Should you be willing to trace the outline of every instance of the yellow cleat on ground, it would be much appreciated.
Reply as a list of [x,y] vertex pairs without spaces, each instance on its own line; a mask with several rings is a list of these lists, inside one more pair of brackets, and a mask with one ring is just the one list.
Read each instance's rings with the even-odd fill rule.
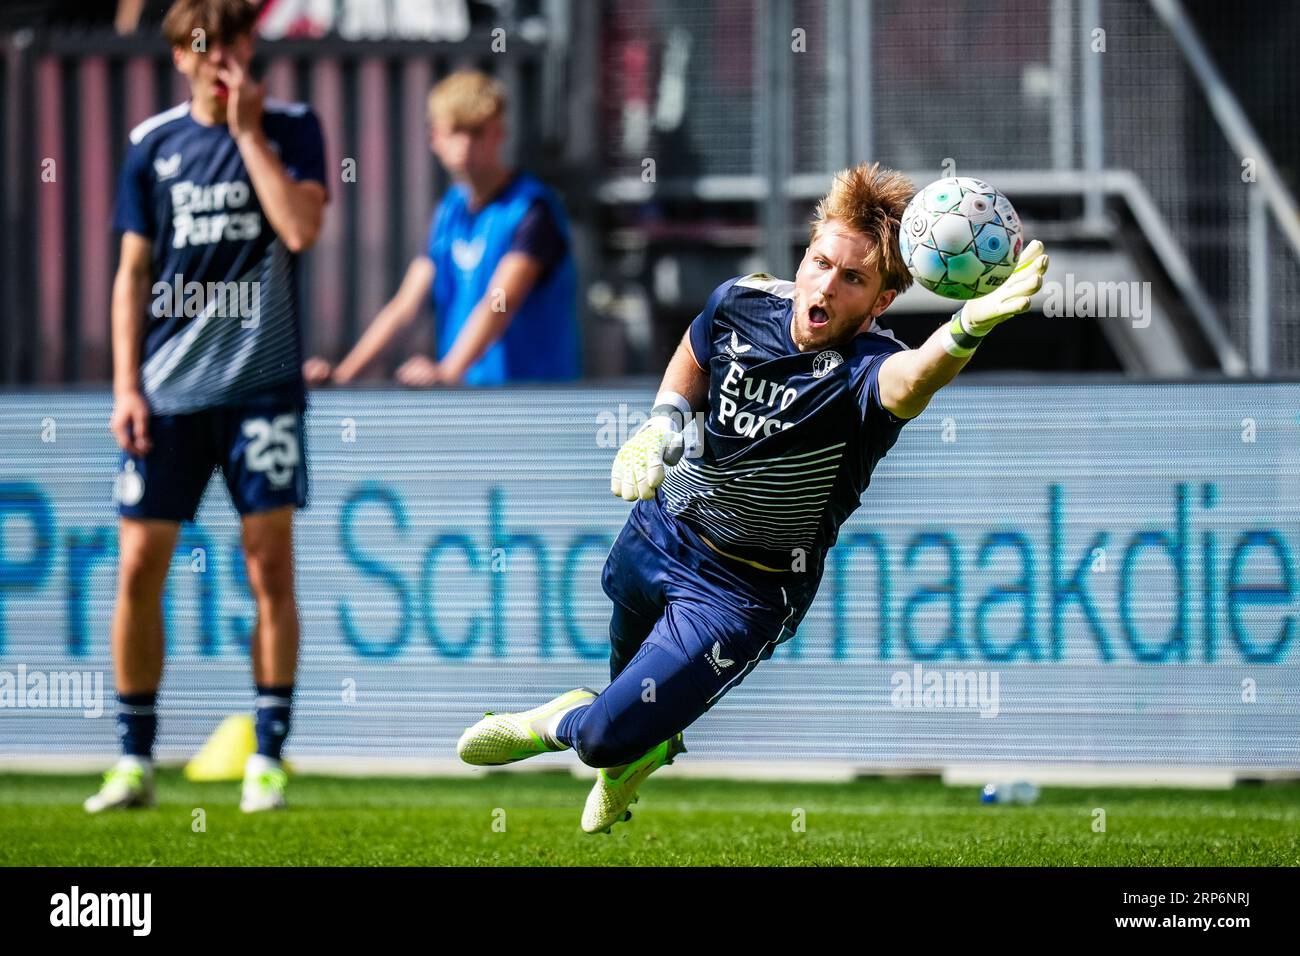
[[288,778],[281,761],[256,753],[247,757],[241,794],[240,809],[246,813],[251,813],[285,809],[287,805],[285,794]]
[[483,719],[465,731],[457,744],[457,753],[466,763],[484,766],[501,765],[525,759],[538,754],[568,749],[567,745],[555,739],[554,735],[563,716],[576,707],[589,705],[597,695],[591,689],[579,688],[568,692],[534,709],[514,714],[486,714]]
[[627,821],[631,817],[630,804],[637,801],[637,789],[650,774],[661,767],[672,763],[677,755],[686,751],[681,733],[654,747],[639,759],[621,767],[598,770],[596,782],[587,799],[581,821],[582,829],[588,833],[610,832],[614,823]]
[[124,755],[115,766],[105,773],[100,790],[84,801],[83,808],[89,813],[100,813],[108,810],[146,808],[155,806],[153,770],[152,763],[144,758]]

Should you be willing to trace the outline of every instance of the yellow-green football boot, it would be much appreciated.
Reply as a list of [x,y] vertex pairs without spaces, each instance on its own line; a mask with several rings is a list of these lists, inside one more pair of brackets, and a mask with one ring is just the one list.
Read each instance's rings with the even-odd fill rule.
[[457,745],[457,753],[467,764],[487,766],[508,764],[539,754],[567,750],[568,746],[554,737],[563,716],[576,707],[589,705],[598,695],[588,688],[579,688],[568,692],[534,709],[514,714],[485,714],[484,718],[464,732]]
[[677,755],[687,752],[680,733],[655,747],[633,762],[623,766],[598,770],[596,782],[587,799],[581,822],[582,829],[588,833],[610,832],[614,823],[628,821],[632,815],[628,807],[639,799],[636,792],[641,783],[654,771],[672,762]]

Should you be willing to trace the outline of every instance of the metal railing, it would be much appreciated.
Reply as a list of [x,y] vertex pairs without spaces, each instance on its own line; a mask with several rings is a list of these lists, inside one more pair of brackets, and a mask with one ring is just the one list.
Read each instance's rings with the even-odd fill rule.
[[1270,223],[1277,225],[1296,263],[1300,263],[1300,216],[1295,201],[1282,181],[1271,155],[1222,77],[1178,0],[1151,0],[1152,5],[1178,44],[1220,128],[1241,162],[1251,166],[1248,197],[1249,325],[1250,369],[1256,375],[1268,375],[1273,369],[1271,342],[1272,330],[1269,295],[1270,277]]
[[[748,62],[712,62],[726,51],[696,42],[696,63],[679,66],[700,128],[725,113],[726,100],[714,87],[745,69],[752,85],[752,123],[717,122],[727,134],[716,149],[676,154],[652,139],[629,151],[615,129],[603,138],[606,173],[597,196],[609,207],[688,201],[708,205],[750,204],[760,231],[750,261],[779,274],[790,274],[792,251],[812,202],[824,193],[835,170],[867,158],[908,171],[918,184],[956,172],[981,175],[1013,193],[1079,195],[1082,213],[1064,228],[1082,241],[1113,238],[1118,227],[1106,207],[1112,197],[1123,201],[1223,372],[1264,374],[1300,372],[1300,316],[1296,315],[1300,262],[1295,204],[1236,99],[1222,82],[1176,0],[1025,0],[978,6],[940,0],[922,5],[893,0],[725,0],[728,17],[759,52]],[[659,0],[637,25],[639,42],[653,59],[658,22],[668,29],[698,23],[704,9],[683,0]],[[1226,138],[1235,163],[1250,157],[1256,180],[1246,190],[1221,159],[1194,159]],[[643,157],[658,157],[656,177],[639,175]],[[626,3],[607,0],[610,15],[620,16]],[[606,78],[614,77],[621,61],[606,60]],[[801,143],[820,137],[819,150]]]

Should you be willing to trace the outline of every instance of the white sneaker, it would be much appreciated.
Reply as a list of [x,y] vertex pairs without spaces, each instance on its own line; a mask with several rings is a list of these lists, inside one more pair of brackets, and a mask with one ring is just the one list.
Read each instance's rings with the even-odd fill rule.
[[256,753],[249,756],[246,765],[241,797],[240,808],[244,813],[249,813],[286,808],[285,789],[287,785],[288,776],[280,761]]
[[114,766],[104,774],[100,790],[84,801],[83,806],[88,813],[99,813],[107,810],[151,807],[155,806],[153,763],[146,758],[135,756],[122,756]]
[[595,692],[585,687],[567,692],[536,708],[515,714],[486,714],[483,719],[465,731],[457,744],[457,753],[465,762],[475,765],[499,765],[513,762],[542,753],[567,750],[567,745],[555,739],[554,735],[563,716],[574,708],[589,704],[596,696]]
[[632,763],[619,767],[598,770],[596,782],[587,799],[581,821],[582,830],[591,834],[602,832],[609,833],[615,823],[629,821],[632,812],[627,808],[639,799],[636,792],[641,783],[654,771],[672,762],[677,755],[687,752],[680,733],[652,749]]

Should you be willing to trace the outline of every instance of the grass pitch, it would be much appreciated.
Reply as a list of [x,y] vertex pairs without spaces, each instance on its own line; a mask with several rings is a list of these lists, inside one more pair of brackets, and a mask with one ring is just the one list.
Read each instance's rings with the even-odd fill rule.
[[[875,779],[843,784],[704,781],[659,776],[645,784],[632,820],[607,835],[587,836],[578,827],[588,783],[566,774],[491,774],[475,779],[350,779],[304,776],[291,780],[288,812],[247,816],[237,809],[238,784],[189,784],[176,770],[159,773],[157,809],[90,817],[79,805],[99,784],[93,776],[0,775],[0,865],[179,865],[183,866],[426,865],[878,865],[1169,865],[1300,865],[1300,784],[1291,783],[1217,791],[1047,788],[1033,807],[982,805],[974,788],[950,788],[930,779]],[[1094,810],[1105,810],[1105,832],[1094,832]],[[200,808],[206,830],[195,831]],[[796,831],[801,811],[806,829]]]

